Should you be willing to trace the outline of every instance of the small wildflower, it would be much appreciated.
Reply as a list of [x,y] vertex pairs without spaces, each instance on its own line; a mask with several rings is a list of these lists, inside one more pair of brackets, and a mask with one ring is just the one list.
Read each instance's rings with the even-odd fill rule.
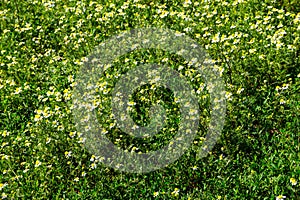
[[282,89],[281,88],[280,86],[276,86],[275,90],[278,92],[278,90]]
[[251,49],[250,48],[249,53],[251,53],[251,54],[256,52],[256,49]]
[[35,167],[39,167],[41,164],[42,163],[38,160],[36,160],[35,165]]
[[37,115],[39,114],[35,115],[34,120],[34,121],[38,121],[42,119],[41,115]]
[[222,153],[219,157],[220,160],[223,160],[224,157]]
[[80,137],[78,141],[78,143],[84,143],[86,139],[87,138],[84,138]]
[[2,132],[2,136],[5,137],[10,135],[10,132],[9,132],[5,130]]
[[155,197],[157,197],[159,194],[159,192],[154,192],[153,195]]
[[50,143],[51,139],[51,138],[48,137],[46,140],[46,144]]
[[97,167],[98,166],[94,163],[92,163],[90,167],[92,169],[96,169]]
[[197,166],[193,166],[192,168],[193,170],[197,170],[199,168]]
[[283,104],[287,102],[283,99],[280,99],[280,104]]
[[92,155],[90,161],[93,162],[97,159],[95,155]]
[[70,132],[69,135],[72,139],[76,134],[76,131],[74,132]]
[[139,128],[139,125],[138,127],[135,123],[132,128],[132,130],[135,130]]
[[22,88],[21,87],[17,87],[19,88],[16,88],[14,94],[18,94],[22,92]]
[[6,183],[2,184],[4,183],[0,183],[0,192],[5,186],[9,185]]
[[68,78],[68,82],[74,82],[74,76],[73,75],[69,75]]
[[220,41],[220,33],[217,33],[212,39],[212,43],[216,43]]
[[283,200],[287,197],[286,196],[280,195],[276,197],[276,200]]
[[136,105],[136,103],[132,101],[127,103],[129,104],[127,105],[131,106]]
[[134,147],[131,149],[131,152],[134,152],[140,148]]
[[259,59],[264,60],[265,59],[265,55],[259,55]]
[[2,193],[1,198],[3,199],[7,198],[7,195],[4,193]]
[[69,152],[67,151],[66,150],[65,155],[67,158],[71,157],[72,152],[70,150]]
[[289,85],[290,84],[283,84],[281,89],[284,90],[288,89]]
[[79,180],[79,178],[77,177],[73,180],[76,182],[80,181]]
[[237,92],[237,94],[241,94],[242,91],[244,91],[244,88],[239,88]]
[[171,195],[176,196],[180,195],[179,194],[179,191],[181,191],[177,188],[175,188],[173,192],[172,191]]
[[293,186],[296,185],[297,185],[297,180],[294,178],[290,178],[290,182]]

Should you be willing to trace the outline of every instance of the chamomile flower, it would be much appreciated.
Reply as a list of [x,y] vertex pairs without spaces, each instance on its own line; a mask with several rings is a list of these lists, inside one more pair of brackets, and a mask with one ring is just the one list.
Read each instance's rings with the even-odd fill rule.
[[211,41],[213,43],[218,43],[220,40],[220,33],[218,33],[214,35]]
[[136,105],[136,103],[132,101],[130,101],[130,103],[129,101],[127,105],[131,106]]
[[4,183],[0,183],[0,191],[9,184],[6,183],[2,184]]
[[280,104],[285,104],[287,102],[283,99],[280,99]]
[[6,199],[8,196],[4,193],[2,193],[1,196],[2,199]]
[[64,153],[66,157],[67,158],[71,157],[72,153],[72,151],[65,151],[65,153]]
[[36,160],[35,165],[35,167],[39,167],[42,163],[38,160]]
[[83,171],[81,174],[82,177],[85,177],[86,176],[86,172]]
[[14,94],[20,94],[22,91],[22,87],[18,87],[17,89],[16,87]]
[[171,192],[171,195],[174,196],[178,196],[180,191],[178,188],[175,188],[174,191]]
[[159,194],[159,192],[154,192],[153,195],[153,197],[157,197]]
[[97,168],[97,164],[96,163],[92,163],[90,166],[91,169],[96,169]]
[[286,196],[280,195],[276,197],[276,200],[283,200],[287,197]]
[[290,182],[293,186],[297,185],[297,180],[294,178],[290,178]]
[[49,144],[51,140],[52,139],[48,137],[46,140],[46,144]]
[[76,131],[75,132],[71,132],[70,131],[69,136],[72,138],[76,136]]

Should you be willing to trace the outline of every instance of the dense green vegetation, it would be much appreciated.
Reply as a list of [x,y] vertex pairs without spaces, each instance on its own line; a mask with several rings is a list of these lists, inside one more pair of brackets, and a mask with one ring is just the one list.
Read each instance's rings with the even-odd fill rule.
[[[285,199],[300,199],[300,130],[299,126],[300,114],[300,41],[300,5],[297,0],[282,1],[270,0],[260,1],[256,0],[172,1],[94,1],[86,0],[78,1],[14,0],[3,0],[0,5],[0,100],[0,196],[9,199]],[[99,81],[104,101],[98,104],[99,120],[107,129],[107,135],[115,144],[129,151],[137,151],[157,150],[174,136],[178,128],[179,118],[178,105],[172,95],[172,91],[156,85],[148,84],[135,91],[131,100],[137,103],[130,114],[140,126],[149,122],[149,108],[154,103],[163,102],[168,118],[166,127],[153,138],[135,139],[117,129],[114,123],[109,119],[112,88],[120,76],[140,63],[167,63],[187,78],[193,87],[199,94],[201,115],[199,133],[187,153],[165,168],[145,174],[130,174],[109,168],[101,163],[101,157],[91,154],[84,148],[81,133],[76,130],[72,114],[72,91],[76,83],[76,74],[86,58],[100,43],[123,31],[142,27],[157,27],[171,29],[188,35],[206,49],[226,84],[227,112],[225,125],[221,136],[210,155],[200,160],[196,160],[196,153],[204,139],[209,119],[209,94],[200,75],[179,56],[157,49],[141,49],[127,54],[119,58]]]

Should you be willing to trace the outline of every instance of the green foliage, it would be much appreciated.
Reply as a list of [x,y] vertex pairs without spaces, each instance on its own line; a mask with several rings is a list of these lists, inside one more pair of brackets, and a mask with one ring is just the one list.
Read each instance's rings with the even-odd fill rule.
[[[290,199],[300,199],[300,185],[299,123],[300,115],[300,64],[299,60],[300,12],[298,0],[266,1],[249,0],[207,1],[168,1],[164,3],[153,1],[57,1],[36,0],[20,1],[5,1],[0,5],[0,101],[0,194],[8,199],[272,199],[282,195]],[[140,63],[166,63],[186,77],[195,90],[200,90],[199,99],[201,114],[199,133],[189,151],[174,163],[163,169],[145,174],[128,174],[108,168],[100,162],[101,158],[91,154],[84,148],[80,133],[76,131],[72,115],[72,91],[75,85],[76,74],[85,58],[99,44],[112,36],[129,29],[149,26],[168,28],[187,34],[206,49],[226,83],[227,112],[225,125],[221,138],[209,156],[199,161],[196,160],[196,153],[204,138],[209,123],[209,94],[201,77],[180,57],[161,50],[147,50],[135,51],[118,59],[98,83],[107,85],[101,94],[106,101],[97,107],[99,121],[108,129],[108,137],[117,145],[129,151],[145,151],[155,150],[166,144],[176,133],[180,117],[177,104],[170,91],[165,88],[147,84],[134,92],[132,99],[137,103],[131,113],[132,118],[139,124],[148,124],[150,119],[149,110],[151,105],[161,102],[168,114],[167,126],[153,138],[135,139],[117,129],[107,116],[111,113],[109,96],[119,76]]]

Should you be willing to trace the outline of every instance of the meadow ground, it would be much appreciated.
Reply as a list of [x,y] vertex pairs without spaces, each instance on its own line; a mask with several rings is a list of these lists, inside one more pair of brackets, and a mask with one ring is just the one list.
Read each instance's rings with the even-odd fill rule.
[[[300,149],[299,145],[300,92],[300,5],[298,0],[272,0],[156,1],[131,0],[127,1],[53,0],[21,0],[17,1],[2,0],[0,6],[0,51],[0,196],[4,199],[279,199],[300,200]],[[161,103],[167,111],[167,125],[153,138],[136,139],[119,130],[111,117],[111,110],[110,106],[112,89],[121,76],[141,63],[162,63],[167,64],[184,76],[197,93],[201,114],[199,120],[200,124],[197,135],[188,151],[175,162],[164,168],[147,173],[126,173],[108,167],[101,162],[102,156],[93,155],[85,148],[82,133],[76,129],[72,113],[74,108],[72,101],[73,90],[76,85],[76,74],[93,49],[111,37],[123,31],[142,27],[154,27],[170,29],[187,35],[203,47],[212,59],[214,69],[225,82],[226,94],[226,113],[225,124],[220,138],[208,156],[199,160],[196,159],[196,152],[204,141],[210,118],[209,95],[206,84],[195,68],[178,55],[159,49],[138,49],[116,59],[99,80],[96,88],[101,100],[95,102],[98,120],[105,129],[105,133],[115,145],[134,153],[151,151],[159,149],[175,136],[180,122],[177,100],[173,96],[172,91],[154,84],[144,85],[134,92],[131,98],[132,103],[131,116],[140,126],[150,122],[149,109],[154,103]]]

